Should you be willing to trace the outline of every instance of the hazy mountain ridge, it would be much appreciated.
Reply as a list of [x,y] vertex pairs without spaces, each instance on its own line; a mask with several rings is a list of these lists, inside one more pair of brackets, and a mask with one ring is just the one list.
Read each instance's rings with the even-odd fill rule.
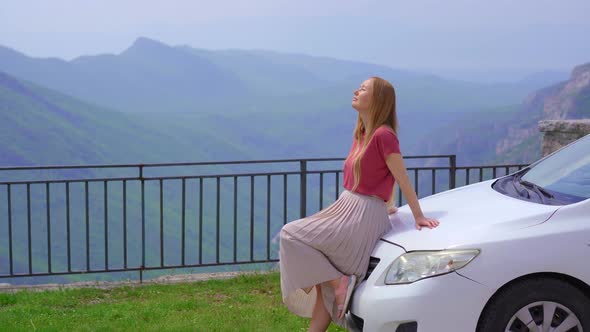
[[[220,159],[226,159],[230,156],[234,156],[238,159],[244,159],[247,155],[241,147],[226,141],[205,125],[199,126],[198,130],[188,135],[189,128],[184,129],[182,124],[178,124],[173,128],[152,123],[147,119],[135,114],[128,114],[110,110],[83,102],[71,97],[0,72],[0,161],[0,165],[96,164],[113,163],[133,163],[186,161]],[[205,141],[218,148],[208,150],[197,144]]]
[[459,112],[472,111],[519,102],[531,89],[543,86],[529,80],[513,83],[489,84],[448,80],[434,76],[365,63],[304,55],[259,51],[232,50],[220,51],[203,50],[185,46],[170,46],[142,36],[121,54],[111,55],[82,56],[70,61],[55,59],[37,59],[0,46],[0,71],[54,89],[83,100],[126,112],[188,112],[211,113],[280,112],[297,109],[320,111],[326,108],[334,109],[349,106],[352,92],[366,77],[378,75],[390,80],[397,87],[400,109],[410,112]]
[[[364,63],[303,55],[241,50],[211,51],[182,46],[173,47],[147,38],[141,38],[119,55],[83,56],[68,62],[57,59],[37,59],[0,47],[0,66],[22,73],[35,84],[25,83],[21,76],[10,79],[4,74],[4,88],[20,86],[20,98],[56,116],[42,124],[34,123],[35,115],[28,120],[37,127],[37,134],[23,135],[27,130],[23,125],[4,149],[4,156],[17,163],[30,158],[32,162],[47,164],[59,160],[78,163],[187,161],[342,156],[348,149],[356,114],[349,105],[353,89],[369,75],[379,75],[390,79],[397,89],[400,138],[405,155],[455,153],[462,163],[482,163],[494,161],[537,134],[536,121],[565,107],[575,107],[589,102],[586,94],[575,92],[587,83],[585,66],[576,67],[572,80],[541,89],[529,95],[522,107],[514,106],[525,97],[524,88],[534,85],[534,78],[528,77],[517,83],[487,84],[445,80],[438,77]],[[44,131],[57,133],[53,123],[81,121],[87,125],[62,127],[62,134],[51,138],[37,139]],[[54,142],[45,160],[35,149],[34,141]],[[535,150],[522,148],[521,159],[528,162],[537,156]],[[134,114],[106,110],[114,105],[130,107]],[[69,89],[87,97],[83,102],[67,96]],[[12,106],[7,110],[5,98],[0,104],[4,104],[6,114],[27,108]],[[56,84],[47,86],[61,93],[38,86],[38,80]],[[562,88],[561,96],[545,101],[545,96],[556,94]],[[166,109],[161,112],[139,113],[135,106],[144,111]],[[87,160],[78,158],[75,153],[92,157]],[[539,74],[542,81],[552,76]],[[76,142],[87,142],[75,148]],[[105,106],[90,106],[89,102]]]

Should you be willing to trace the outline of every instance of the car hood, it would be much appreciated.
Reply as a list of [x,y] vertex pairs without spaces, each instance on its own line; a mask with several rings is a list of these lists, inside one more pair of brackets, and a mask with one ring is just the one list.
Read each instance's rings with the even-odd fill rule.
[[408,205],[400,207],[398,212],[389,216],[392,229],[381,238],[401,246],[407,251],[416,250],[437,250],[474,245],[490,239],[505,236],[514,230],[533,226],[548,220],[559,207],[529,202],[507,196],[496,191],[492,187],[494,180],[487,181],[451,190],[424,198],[420,200],[420,205],[425,216],[439,220],[441,225],[433,229],[423,228],[419,231],[415,227],[415,221]]

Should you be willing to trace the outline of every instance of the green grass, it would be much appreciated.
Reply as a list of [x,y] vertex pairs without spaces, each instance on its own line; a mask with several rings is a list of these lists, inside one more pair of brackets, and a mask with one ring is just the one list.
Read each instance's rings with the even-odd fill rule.
[[[98,289],[92,288],[37,292],[33,291],[22,291],[15,293],[0,293],[0,331],[64,331],[68,330],[81,331],[216,331],[307,331],[309,319],[299,317],[289,312],[282,303],[279,274],[276,272],[267,274],[242,275],[232,279],[163,285],[127,286],[110,289]],[[327,331],[344,331],[333,323]]]

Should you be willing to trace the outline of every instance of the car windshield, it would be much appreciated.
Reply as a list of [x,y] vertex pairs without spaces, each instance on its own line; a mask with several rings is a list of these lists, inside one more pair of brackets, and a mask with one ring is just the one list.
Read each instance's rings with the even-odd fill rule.
[[590,198],[590,135],[587,136],[573,143],[553,154],[515,173],[500,178],[492,185],[493,189],[503,194],[519,199],[547,205],[566,205],[582,201]]
[[525,184],[534,185],[537,189],[544,190],[553,195],[569,197],[574,198],[578,201],[590,198],[590,134],[566,147],[554,154],[532,165],[530,169],[520,177],[520,182]]

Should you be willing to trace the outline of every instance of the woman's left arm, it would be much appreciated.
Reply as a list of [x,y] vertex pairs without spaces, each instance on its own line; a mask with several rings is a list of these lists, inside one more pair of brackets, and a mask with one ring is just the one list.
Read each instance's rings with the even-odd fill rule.
[[425,217],[422,211],[415,191],[411,183],[405,166],[401,154],[397,153],[391,153],[386,156],[386,163],[389,169],[399,186],[402,193],[409,205],[415,219],[416,227],[419,231],[423,227],[433,228],[439,226],[439,221],[435,219]]

